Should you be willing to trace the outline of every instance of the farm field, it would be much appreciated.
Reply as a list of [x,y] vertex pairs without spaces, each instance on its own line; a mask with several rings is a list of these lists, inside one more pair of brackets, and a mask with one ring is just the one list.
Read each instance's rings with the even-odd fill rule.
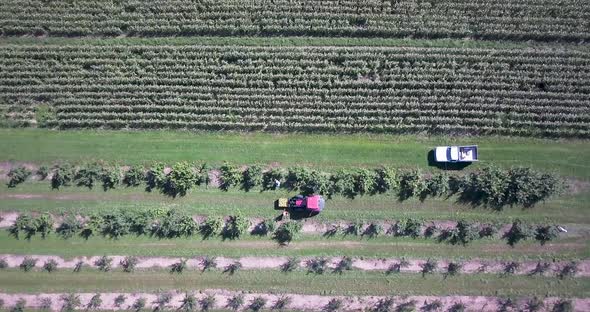
[[[473,0],[365,0],[182,0],[28,1],[0,0],[0,311],[18,312],[132,311],[136,312],[195,311],[448,312],[585,312],[590,310],[590,20],[590,4],[585,0]],[[474,163],[436,163],[435,146],[477,144]]]

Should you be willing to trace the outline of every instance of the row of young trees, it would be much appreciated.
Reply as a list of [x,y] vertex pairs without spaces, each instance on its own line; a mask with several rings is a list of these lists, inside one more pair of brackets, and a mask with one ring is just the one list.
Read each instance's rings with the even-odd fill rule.
[[52,232],[64,239],[80,236],[87,239],[93,236],[99,236],[117,239],[123,236],[132,234],[139,235],[145,235],[158,238],[174,238],[201,235],[203,239],[218,237],[231,240],[238,239],[248,234],[263,236],[270,236],[280,243],[285,244],[298,236],[302,226],[301,222],[289,221],[278,224],[272,219],[268,219],[258,222],[250,231],[251,221],[240,215],[233,215],[226,218],[216,217],[211,217],[200,223],[196,222],[192,217],[172,209],[151,209],[147,210],[117,210],[110,212],[98,213],[83,217],[70,215],[64,218],[62,222],[56,226],[52,217],[48,214],[44,214],[34,217],[29,214],[21,214],[8,229],[9,233],[17,239],[21,238],[30,239],[39,234],[43,239]]
[[[333,264],[327,257],[317,257],[308,259],[304,261],[294,257],[288,258],[279,268],[281,272],[286,273],[296,271],[303,267],[308,274],[321,275],[328,272],[341,275],[348,271],[353,270],[353,258],[345,256]],[[558,279],[573,278],[580,270],[578,262],[572,261],[552,267],[551,263],[539,261],[533,269],[525,273],[529,276],[544,275],[553,271]],[[437,260],[430,258],[419,264],[420,272],[424,278],[427,274],[442,273],[445,278],[456,276],[462,273],[464,264],[460,261],[451,261],[441,266]],[[215,269],[220,269],[223,274],[233,275],[242,268],[241,262],[235,261],[219,268],[214,257],[205,256],[199,260],[199,270],[203,272]],[[123,272],[130,273],[135,272],[139,259],[134,256],[128,256],[118,262]],[[383,272],[387,275],[396,274],[409,267],[411,263],[403,257],[399,261],[394,262]],[[112,263],[114,259],[105,255],[94,261],[94,267],[102,272],[108,272],[113,270]],[[504,277],[516,274],[521,267],[521,263],[513,261],[503,262],[500,276]],[[188,269],[187,259],[182,258],[168,267],[171,274],[180,274]],[[32,271],[37,265],[38,259],[31,257],[25,257],[19,265],[20,269],[26,272]],[[51,273],[58,269],[58,264],[56,260],[50,259],[43,263],[42,270]],[[78,260],[73,269],[73,273],[79,273],[87,266],[85,262]],[[478,274],[489,273],[489,263],[485,262],[474,272]],[[5,259],[0,258],[0,269],[7,269],[8,265]]]
[[[423,200],[429,197],[449,198],[456,195],[460,202],[478,206],[485,206],[497,209],[515,205],[530,207],[553,196],[561,194],[564,189],[564,182],[556,174],[542,173],[526,167],[515,167],[507,169],[490,166],[464,174],[449,174],[443,171],[432,173],[417,169],[401,170],[385,167],[374,169],[361,168],[341,169],[331,173],[306,167],[274,168],[265,168],[260,165],[251,165],[245,169],[226,162],[217,169],[212,168],[205,164],[197,164],[186,162],[179,162],[168,168],[162,163],[157,163],[146,169],[142,166],[132,166],[126,171],[117,166],[103,163],[88,163],[76,167],[67,163],[56,165],[52,168],[42,167],[36,173],[43,180],[51,171],[51,184],[54,189],[74,185],[91,188],[100,184],[105,191],[120,185],[131,187],[145,185],[145,190],[151,192],[155,190],[172,197],[185,196],[189,190],[198,185],[208,185],[212,182],[210,176],[213,170],[218,170],[218,187],[226,191],[233,188],[239,188],[245,191],[258,190],[262,191],[282,188],[307,194],[315,193],[329,196],[340,195],[352,198],[363,195],[386,194],[396,195],[401,201],[414,197]],[[8,186],[13,187],[25,181],[33,173],[25,167],[18,167],[10,170]]]
[[[35,217],[28,214],[21,214],[9,228],[9,233],[16,238],[30,239],[38,234],[43,238],[53,231],[61,238],[67,239],[77,235],[87,239],[93,236],[101,236],[116,239],[129,234],[144,235],[160,238],[190,237],[199,234],[204,239],[219,237],[232,240],[241,238],[246,235],[269,236],[281,244],[287,244],[299,236],[303,223],[295,221],[277,223],[273,218],[254,223],[240,215],[233,215],[226,218],[210,217],[199,223],[191,217],[176,210],[151,209],[146,211],[132,210],[117,210],[83,217],[79,216],[68,216],[55,228],[53,218],[46,213]],[[533,239],[543,244],[559,237],[559,231],[555,225],[545,224],[532,225],[516,220],[506,232],[500,232],[500,225],[472,223],[461,219],[454,227],[441,228],[412,218],[400,220],[386,229],[382,223],[357,221],[344,225],[332,225],[323,233],[323,237],[350,236],[369,238],[384,236],[420,238],[434,238],[438,241],[456,245],[467,245],[475,240],[495,237],[497,233],[512,246],[524,240]]]

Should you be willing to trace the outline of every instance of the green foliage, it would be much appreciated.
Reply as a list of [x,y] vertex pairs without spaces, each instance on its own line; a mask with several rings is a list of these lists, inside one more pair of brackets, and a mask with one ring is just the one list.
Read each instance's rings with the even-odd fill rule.
[[8,175],[9,181],[6,185],[10,188],[13,188],[22,183],[33,174],[30,170],[23,166],[18,166],[20,167],[13,168],[9,171]]
[[286,178],[286,174],[283,168],[272,168],[267,171],[263,173],[263,178],[262,182],[263,190],[271,190],[275,189],[275,180],[277,180],[282,183],[285,179]]
[[39,177],[40,180],[45,180],[49,174],[50,172],[50,171],[49,167],[43,165],[39,167],[35,174]]
[[375,305],[372,309],[369,310],[372,312],[391,312],[394,306],[394,302],[395,302],[393,298],[381,298]]
[[167,177],[165,173],[165,165],[162,163],[156,163],[151,167],[149,168],[145,175],[146,191],[150,192],[155,189],[161,189],[164,185],[166,183]]
[[70,186],[74,179],[76,174],[75,169],[71,165],[66,163],[61,165],[56,165],[51,179],[51,183],[52,189],[58,189],[63,186]]
[[436,299],[434,300],[429,302],[425,302],[425,303],[422,309],[423,312],[427,312],[442,311],[443,304],[441,300]]
[[421,233],[422,226],[422,222],[415,219],[410,218],[405,220],[400,220],[396,223],[395,228],[394,234],[397,236],[408,236],[414,238],[420,237]]
[[239,215],[229,216],[225,224],[225,226],[222,232],[222,237],[225,239],[237,239],[246,234],[250,224],[248,219],[244,217]]
[[227,302],[226,307],[234,311],[237,311],[244,303],[244,297],[242,294],[238,294],[228,299]]
[[26,239],[29,240],[39,232],[44,240],[48,234],[53,230],[53,221],[52,217],[48,214],[44,214],[37,216],[39,217],[34,218],[29,214],[20,214],[17,218],[13,224],[8,228],[9,233],[16,238],[19,239],[21,233],[24,234]]
[[436,260],[428,258],[427,261],[420,265],[421,267],[421,272],[423,277],[427,274],[431,274],[435,272],[436,269],[438,264]]
[[163,292],[165,293],[160,293],[157,298],[154,302],[156,305],[155,311],[162,311],[166,306],[166,305],[170,303],[172,299],[172,294],[167,292]]
[[369,238],[373,238],[383,234],[383,227],[378,223],[372,222],[368,224],[364,231],[363,230],[362,236],[365,236]]
[[303,167],[292,167],[288,169],[285,183],[287,188],[291,191],[298,190],[302,189],[305,185],[305,181],[309,181],[311,173],[310,169]]
[[110,271],[112,267],[112,263],[113,259],[108,257],[105,255],[96,260],[94,263],[94,265],[96,265],[99,270],[99,271],[106,272]]
[[532,276],[537,274],[541,275],[545,273],[550,269],[551,265],[551,263],[538,261],[538,262],[535,267],[535,268],[528,274]]
[[146,305],[146,299],[142,297],[141,297],[137,299],[136,300],[131,307],[133,311],[138,312],[142,310],[143,310]]
[[25,257],[19,266],[19,268],[23,270],[24,272],[28,272],[33,269],[36,265],[37,261],[38,260],[30,257]]
[[466,309],[466,305],[461,302],[457,302],[459,303],[455,303],[449,308],[448,312],[464,312]]
[[152,225],[151,235],[161,238],[168,238],[187,237],[196,234],[199,230],[198,224],[193,220],[191,216],[181,213],[176,210],[168,210],[164,216],[157,222]]
[[0,269],[4,269],[8,268],[8,263],[5,258],[0,258]]
[[460,244],[464,246],[469,244],[472,241],[480,237],[478,226],[473,225],[465,220],[459,220],[455,228],[450,230],[445,231],[441,236],[440,240],[445,240],[453,245]]
[[416,311],[416,301],[414,300],[410,300],[410,301],[399,304],[397,308],[396,307],[396,312],[412,312]]
[[511,204],[515,203],[527,207],[533,206],[537,203],[544,200],[552,195],[561,193],[563,186],[563,182],[556,176],[552,174],[542,174],[529,168],[517,167],[509,169],[508,173],[510,176],[510,187],[508,190],[508,202]]
[[118,295],[114,300],[114,303],[115,307],[121,307],[124,302],[125,302],[127,298],[126,296],[121,294],[122,295]]
[[291,257],[287,259],[287,261],[280,266],[280,270],[285,273],[294,271],[295,270],[299,267],[300,260],[295,257]]
[[450,191],[449,182],[449,178],[448,174],[444,173],[438,173],[429,177],[426,182],[426,188],[427,188],[426,192],[429,196],[436,197],[442,197],[448,195]]
[[62,309],[60,309],[64,312],[74,312],[77,308],[81,306],[81,302],[79,296],[76,294],[69,293],[71,294],[63,294],[61,298],[63,302]]
[[114,189],[120,183],[121,177],[121,169],[117,166],[105,166],[101,168],[99,178],[102,184],[103,191],[106,191],[110,189]]
[[40,104],[35,107],[35,118],[37,127],[44,128],[51,126],[51,125],[56,119],[56,115],[52,108],[52,106],[45,104]]
[[267,218],[269,219],[265,219],[256,225],[252,232],[253,235],[257,235],[264,236],[272,234],[275,231],[277,222],[272,218]]
[[536,240],[540,242],[541,245],[543,245],[547,242],[553,240],[557,238],[559,234],[559,231],[556,226],[552,225],[540,225],[536,228],[534,236]]
[[262,167],[259,165],[251,165],[243,172],[242,183],[242,187],[245,191],[249,191],[257,187],[261,186],[263,182],[263,178]]
[[319,274],[323,274],[327,269],[328,261],[326,258],[320,257],[316,257],[318,258],[314,258],[307,260],[306,265],[307,269],[307,273]]
[[96,294],[92,296],[86,307],[88,311],[89,310],[97,309],[101,306],[102,302],[101,296],[100,294]]
[[135,271],[135,268],[138,262],[139,261],[137,257],[131,256],[127,256],[119,262],[121,263],[120,264],[123,269],[124,272],[130,273]]
[[361,195],[370,194],[374,193],[375,189],[376,173],[372,170],[362,168],[356,170],[355,175],[354,187],[355,193]]
[[179,162],[174,165],[162,184],[160,184],[160,189],[162,193],[172,197],[181,196],[185,196],[190,189],[198,182],[198,174],[193,166],[187,162]]
[[36,234],[36,227],[33,225],[34,221],[30,214],[20,214],[16,219],[14,223],[9,227],[8,232],[17,239],[21,239],[20,238],[21,233],[25,234],[25,239],[29,239]]
[[337,298],[332,298],[328,303],[322,310],[325,312],[335,312],[341,309],[343,306],[342,300]]
[[570,300],[562,299],[555,303],[553,307],[552,312],[573,312],[574,310],[574,308],[572,303]]
[[199,305],[201,306],[201,310],[204,311],[208,311],[213,308],[214,308],[215,302],[216,300],[214,295],[206,295],[206,296],[199,300]]
[[578,264],[576,261],[571,261],[563,266],[559,271],[557,276],[561,279],[574,277],[577,273],[579,271]]
[[73,272],[76,273],[80,272],[84,265],[84,262],[82,261],[78,261],[74,267]]
[[102,169],[103,171],[102,165],[95,163],[88,163],[90,164],[85,164],[78,168],[74,177],[74,182],[79,186],[83,186],[91,189],[94,187],[95,183],[101,180]]
[[531,227],[522,223],[518,218],[513,223],[509,231],[504,234],[504,237],[509,245],[513,246],[522,240],[530,239],[533,235],[533,231]]
[[19,299],[18,299],[14,306],[10,309],[10,312],[24,312],[26,306],[26,302],[25,299],[21,298]]
[[56,270],[57,268],[58,263],[53,259],[48,259],[43,265],[43,269],[48,272],[50,273]]
[[502,275],[506,276],[507,275],[514,275],[520,266],[521,265],[517,262],[512,261],[504,264],[503,273]]
[[[191,311],[195,311],[197,307],[198,301],[194,294],[187,292],[181,303],[181,305],[179,309],[181,311],[189,312]],[[207,308],[209,307],[208,305]]]
[[205,239],[216,236],[216,235],[220,235],[223,228],[223,222],[221,218],[213,217],[209,217],[204,223],[199,226],[199,231],[200,233],[203,237]]
[[48,311],[51,309],[52,303],[52,299],[49,297],[43,297],[39,299],[39,309],[46,311]]
[[405,200],[410,198],[414,196],[421,196],[427,189],[427,185],[422,175],[422,172],[418,169],[413,169],[415,170],[406,171],[401,174],[399,188],[399,196],[400,200]]
[[352,222],[345,227],[343,232],[344,236],[350,235],[357,236],[358,236],[362,234],[363,223],[360,221],[354,221],[356,222]]
[[228,265],[224,268],[223,273],[227,273],[228,275],[232,275],[234,274],[242,268],[242,264],[238,261],[236,261]]
[[461,271],[463,266],[461,263],[455,262],[449,262],[447,266],[447,270],[445,274],[445,278],[447,276],[454,276],[459,275]]
[[242,182],[242,173],[240,169],[236,166],[226,162],[220,167],[220,188],[225,191],[232,187],[239,186]]
[[348,271],[352,270],[352,260],[350,257],[346,256],[345,256],[338,262],[333,270],[333,273],[343,274],[344,271]]
[[541,311],[544,307],[544,301],[541,299],[537,297],[532,297],[534,298],[529,299],[525,305],[526,309],[527,312],[536,312]]
[[290,243],[294,239],[298,238],[302,227],[302,223],[295,221],[288,221],[283,223],[277,228],[273,234],[273,239],[277,241],[279,244],[284,245]]
[[379,193],[385,193],[389,192],[398,191],[400,182],[397,171],[392,168],[383,167],[385,168],[380,168],[376,170],[375,190]]
[[201,259],[200,264],[202,267],[202,272],[210,270],[211,268],[215,268],[216,266],[216,261],[215,257],[212,257],[206,256]]
[[176,273],[180,274],[181,273],[186,269],[187,265],[187,259],[180,259],[179,262],[175,263],[170,266],[170,273]]
[[292,299],[291,297],[282,295],[284,296],[282,296],[278,298],[277,299],[272,307],[272,310],[277,310],[282,311],[287,308],[287,306],[291,303]]
[[350,170],[343,169],[339,169],[336,173],[332,175],[331,179],[332,185],[332,193],[339,194],[348,197],[353,198],[356,196],[355,185],[356,180],[354,173]]
[[248,307],[248,309],[256,312],[261,310],[265,307],[267,300],[263,297],[255,297],[251,302]]

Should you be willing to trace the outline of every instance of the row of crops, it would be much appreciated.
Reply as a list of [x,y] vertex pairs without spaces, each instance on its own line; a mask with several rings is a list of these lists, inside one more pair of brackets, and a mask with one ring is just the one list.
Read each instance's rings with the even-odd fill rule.
[[345,36],[368,37],[475,38],[497,40],[581,41],[590,39],[590,7],[586,0],[542,1],[527,0],[489,1],[448,0],[438,1],[404,0],[261,0],[247,1],[181,0],[167,1],[161,0],[145,2],[134,0],[110,1],[53,1],[33,0],[24,5],[19,0],[7,0],[0,3],[0,33],[6,36],[33,35],[40,36],[88,36],[92,35],[111,36],[127,35],[136,36],[185,36],[208,35],[238,36],[249,35],[282,36]]
[[37,122],[39,126],[66,128],[116,128],[150,129],[157,128],[348,132],[487,134],[565,137],[590,137],[590,53],[576,51],[433,48],[308,47],[304,48],[187,46],[7,46],[0,48],[0,102],[5,118],[26,125]]

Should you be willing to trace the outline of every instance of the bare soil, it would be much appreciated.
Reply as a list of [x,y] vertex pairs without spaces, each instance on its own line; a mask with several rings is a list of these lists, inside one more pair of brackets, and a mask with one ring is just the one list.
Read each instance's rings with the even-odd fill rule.
[[[86,265],[91,266],[101,257],[97,256],[79,257],[71,259],[65,259],[59,256],[45,255],[22,255],[0,254],[0,259],[4,259],[9,267],[16,268],[22,263],[25,257],[37,259],[36,267],[42,268],[44,263],[52,259],[56,262],[59,268],[73,269],[79,261]],[[239,262],[243,269],[278,269],[287,261],[289,257],[244,257],[238,258],[216,257],[215,261],[217,269],[222,269],[233,263]],[[508,261],[501,261],[477,259],[462,261],[462,268],[461,273],[465,274],[486,273],[502,273]],[[370,271],[385,271],[400,263],[400,259],[394,258],[382,259],[352,258],[352,267],[359,270]],[[160,268],[168,268],[173,264],[179,262],[182,258],[172,257],[138,257],[137,269]],[[405,259],[409,264],[400,268],[400,272],[415,273],[420,273],[427,260],[421,259]],[[520,275],[530,274],[539,263],[535,261],[520,261],[515,274]],[[590,260],[577,261],[578,268],[577,277],[590,277]],[[544,275],[549,276],[556,275],[569,261],[549,262],[549,268]],[[187,260],[187,267],[199,270],[203,269],[202,262],[203,257],[194,257]],[[447,270],[450,260],[438,260],[436,272],[444,274]],[[126,256],[109,256],[112,260],[112,268],[120,268],[120,263]],[[328,257],[328,268],[335,268],[343,257]],[[305,270],[307,262],[313,257],[300,257],[299,267]]]
[[[386,297],[374,296],[364,296],[354,297],[287,294],[243,293],[219,289],[210,289],[192,293],[200,300],[208,295],[212,295],[216,298],[214,308],[226,310],[228,299],[241,293],[244,297],[244,304],[240,310],[245,311],[253,300],[258,297],[266,298],[265,309],[271,309],[278,299],[282,297],[288,297],[292,299],[285,309],[295,310],[316,311],[323,311],[331,299],[342,299],[342,310],[351,311],[361,311],[370,309]],[[466,305],[468,311],[497,311],[499,306],[499,298],[479,296],[394,296],[395,307],[411,301],[416,303],[416,308],[420,309],[429,302],[440,300],[443,305],[444,312],[454,304],[460,302]],[[147,303],[146,308],[155,308],[158,294],[150,293],[99,293],[102,302],[98,310],[128,310],[138,298],[145,298]],[[56,293],[28,294],[8,294],[0,293],[0,299],[4,301],[4,307],[13,307],[19,299],[24,299],[28,308],[41,308],[42,298],[49,298],[51,302],[51,309],[58,312],[63,306],[62,297],[66,294]],[[164,308],[171,309],[179,309],[186,292],[180,291],[170,291],[173,300]],[[590,299],[585,298],[581,299],[573,299],[574,311],[585,312],[590,310]],[[79,310],[84,310],[95,293],[78,293],[81,303]],[[544,298],[546,311],[550,310],[558,298]],[[120,294],[125,297],[124,303],[117,307],[114,301]],[[516,301],[521,311],[526,303],[526,298],[522,298]]]

